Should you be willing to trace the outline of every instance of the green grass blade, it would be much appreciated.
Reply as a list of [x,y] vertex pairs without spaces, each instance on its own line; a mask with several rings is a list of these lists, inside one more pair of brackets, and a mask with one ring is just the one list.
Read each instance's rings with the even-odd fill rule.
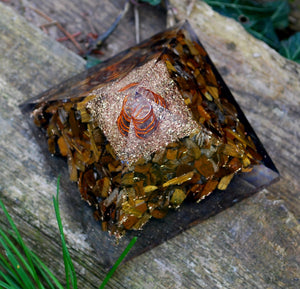
[[70,288],[70,278],[72,285],[73,289],[77,289],[77,279],[75,270],[68,250],[66,244],[63,230],[63,226],[61,220],[59,209],[59,205],[58,201],[59,191],[60,176],[59,175],[57,182],[57,191],[56,196],[57,197],[53,196],[53,202],[57,221],[60,233],[62,246],[63,250],[63,257],[65,266],[65,270],[67,286],[68,289]]
[[[33,263],[34,268],[36,268],[36,273],[38,272],[42,278],[39,280],[44,280],[46,285],[51,289],[55,289],[56,288],[61,289],[65,289],[58,280],[49,269],[33,252],[28,249],[28,252]],[[15,284],[22,284],[22,281],[18,275],[19,275],[9,263],[4,256],[0,255],[0,268],[5,269],[7,274],[5,274],[6,278],[5,281],[12,284],[13,288],[23,288],[21,289],[27,288],[31,284],[26,280],[28,286],[24,287],[24,284],[20,287]],[[10,246],[14,253],[20,260],[20,265],[24,264],[22,265],[27,269],[31,276],[33,276],[32,268],[26,261],[15,245],[12,243],[7,235],[8,235],[12,238],[17,242],[19,241],[18,236],[16,236],[15,231],[11,232],[7,234],[2,230],[0,228],[0,234],[6,243]],[[41,282],[40,288],[44,288]],[[32,288],[36,288],[36,285],[32,285]],[[9,275],[11,279],[7,279]],[[14,281],[13,283],[12,278]],[[7,249],[9,248],[4,248]]]
[[20,277],[20,282],[21,280],[20,286],[21,284],[22,288],[34,289],[35,287],[31,280],[28,276],[28,273],[22,268],[21,263],[15,256],[13,252],[11,251],[9,247],[1,237],[0,242],[6,253],[7,257],[9,261],[12,265],[16,274]]
[[[63,289],[65,289],[64,288],[55,276],[50,270],[39,258],[39,257],[32,252],[32,259],[37,269],[38,267],[38,273],[40,273],[43,278],[50,289],[54,288]],[[55,284],[56,286],[56,287],[54,286]]]
[[23,256],[19,250],[13,243],[9,238],[6,233],[2,230],[0,228],[0,234],[3,239],[4,242],[10,247],[13,252],[13,256],[14,254],[19,260],[20,265],[22,265],[23,264],[25,268],[29,272],[32,277],[33,275],[32,269],[31,267]]
[[[0,272],[0,284],[6,284],[6,286],[11,286],[12,288],[19,289],[19,288],[22,289],[19,285],[21,283],[17,281],[15,277],[16,277],[16,274],[10,271],[5,270],[7,271],[6,273],[1,271]],[[1,267],[3,265],[1,264],[0,264]],[[4,266],[3,268],[5,268]],[[2,288],[1,286],[0,288]]]
[[[39,277],[40,275],[41,285],[43,289],[44,287],[44,285],[42,284],[48,285],[49,289],[56,289],[52,282],[57,286],[56,288],[63,289],[64,289],[57,279],[46,265],[38,258],[36,254],[29,250],[33,263],[34,267],[35,267],[38,274]],[[11,237],[16,241],[17,241],[14,235],[11,234]],[[51,278],[52,280],[52,281],[50,280]]]
[[6,275],[2,272],[0,272],[0,278],[1,276],[4,281],[1,281],[0,279],[0,284],[2,284],[2,287],[0,287],[1,289],[3,286],[4,283],[6,285],[5,289],[7,286],[8,288],[19,289],[25,289],[21,287],[20,287],[19,283],[16,283],[11,277]]
[[[3,248],[5,250],[6,256],[0,255],[0,288],[7,289],[33,289],[37,288],[42,289],[46,288],[42,285],[42,280],[46,282],[47,288],[54,289],[65,289],[50,270],[25,244],[12,219],[6,209],[2,201],[0,199],[0,206],[2,209],[12,228],[12,232],[6,233],[0,229],[0,244]],[[70,279],[72,284],[73,289],[77,289],[77,279],[75,270],[68,250],[66,244],[59,209],[58,199],[59,191],[59,184],[60,178],[57,179],[57,194],[53,198],[54,207],[61,238],[62,246],[66,277],[67,288],[70,288]],[[106,276],[99,289],[103,288],[107,283],[117,268],[126,256],[138,238],[134,237],[123,252]],[[12,242],[10,238],[17,242],[24,252],[24,256],[19,250],[16,245]]]
[[105,278],[99,288],[99,289],[103,289],[116,270],[117,268],[126,256],[130,250],[136,242],[137,241],[137,237],[133,237],[129,244],[128,245],[122,253],[121,255],[115,263],[111,269],[107,274]]
[[16,284],[12,283],[8,283],[8,282],[6,283],[2,281],[0,281],[0,288],[7,289],[24,289],[20,287]]
[[14,269],[11,265],[3,255],[0,255],[0,267],[2,270],[3,272],[4,270],[6,271],[6,275],[4,276],[11,276],[17,283],[21,283],[21,279],[20,281],[19,277]]
[[21,247],[24,252],[30,266],[32,270],[32,276],[37,285],[37,286],[39,289],[43,289],[44,288],[41,283],[32,262],[29,248],[26,246],[18,230],[9,214],[4,205],[1,199],[0,201],[0,205],[6,217],[16,236],[18,243]]
[[6,253],[8,260],[12,265],[13,270],[12,273],[16,275],[14,276],[19,276],[18,280],[20,284],[24,288],[30,288],[34,289],[35,288],[33,283],[29,276],[28,277],[28,272],[26,272],[22,266],[22,262],[20,257],[20,253],[17,248],[13,245],[7,236],[1,234],[4,232],[0,232],[0,233],[2,237],[1,239],[0,237],[0,243],[4,249]]

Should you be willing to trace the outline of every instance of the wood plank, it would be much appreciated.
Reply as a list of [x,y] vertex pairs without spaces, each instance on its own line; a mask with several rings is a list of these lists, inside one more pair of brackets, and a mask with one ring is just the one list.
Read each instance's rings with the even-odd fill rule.
[[[299,168],[296,161],[299,156],[297,149],[299,138],[299,102],[298,98],[299,92],[299,66],[285,60],[261,42],[253,39],[233,21],[224,19],[213,12],[205,4],[197,3],[190,16],[192,24],[230,87],[283,175],[282,182],[242,202],[156,248],[123,265],[116,273],[109,284],[111,288],[299,288],[299,224],[296,217],[299,213],[298,199],[299,187],[296,172]],[[59,243],[59,237],[52,205],[52,196],[56,190],[56,174],[49,174],[46,158],[35,140],[27,123],[23,121],[18,106],[22,101],[83,69],[84,61],[45,36],[4,5],[0,4],[0,50],[7,53],[0,56],[0,167],[0,194],[30,247],[36,249],[62,280],[64,276]],[[95,254],[90,247],[88,236],[83,233],[84,221],[72,219],[71,209],[84,210],[84,205],[75,208],[63,197],[73,192],[61,191],[61,212],[67,239],[79,278],[79,288],[97,288],[105,273]],[[72,7],[67,14],[78,16],[78,7],[65,0],[62,5],[53,0],[53,7]],[[172,1],[182,18],[186,17],[187,1]],[[122,30],[122,37],[128,38],[132,32]],[[103,10],[105,17],[113,15],[111,10]],[[234,36],[229,42],[224,29]],[[118,1],[100,1],[104,4],[112,3],[116,6]],[[248,54],[239,47],[246,47],[252,50]],[[78,192],[74,191],[74,197],[80,204]],[[1,227],[5,224],[2,213],[0,217]],[[203,30],[198,28],[197,23],[202,23]],[[119,50],[125,48],[121,40]],[[254,53],[259,53],[262,57],[253,57]],[[63,168],[58,173],[67,169]]]
[[300,65],[294,62],[288,61],[267,45],[246,33],[242,26],[230,19],[215,13],[200,1],[196,1],[193,7],[189,7],[190,15],[187,8],[190,1],[180,1],[174,0],[169,2],[176,7],[178,20],[188,18],[204,46],[240,105],[282,175],[282,181],[269,189],[278,197],[283,198],[296,217],[300,218],[300,201],[299,162],[300,152],[299,148],[300,134],[300,108],[299,104],[300,86]]
[[[44,157],[41,153],[40,148],[30,134],[30,130],[18,107],[24,100],[69,77],[84,69],[85,63],[83,59],[72,53],[58,43],[43,35],[41,31],[28,23],[13,11],[0,3],[0,27],[1,35],[0,48],[2,52],[0,58],[1,73],[0,78],[0,121],[1,127],[0,131],[1,177],[1,198],[14,218],[19,229],[31,248],[37,248],[44,260],[51,260],[51,265],[57,268],[58,275],[63,277],[61,260],[54,256],[60,256],[59,237],[52,204],[52,196],[55,191],[55,178],[46,177],[47,171]],[[4,218],[1,211],[1,223],[3,227]]]
[[[70,33],[82,33],[76,39],[84,50],[87,39],[89,33],[95,33],[101,35],[108,30],[125,6],[126,0],[111,1],[83,0],[76,0],[72,1],[68,0],[64,0],[60,1],[56,0],[52,1],[42,0],[32,0],[15,3],[14,8],[29,21],[38,27],[48,22],[35,11],[32,9],[36,9],[59,23]],[[98,58],[106,59],[131,46],[136,44],[134,20],[134,11],[130,4],[127,12],[116,30],[110,36],[101,48],[102,55]],[[165,26],[165,11],[158,6],[141,5],[138,7],[140,22],[140,39],[143,40],[162,30],[162,26]],[[46,30],[50,37],[54,39],[65,36],[55,25],[49,25]],[[62,43],[71,50],[78,54],[78,50],[69,40]]]

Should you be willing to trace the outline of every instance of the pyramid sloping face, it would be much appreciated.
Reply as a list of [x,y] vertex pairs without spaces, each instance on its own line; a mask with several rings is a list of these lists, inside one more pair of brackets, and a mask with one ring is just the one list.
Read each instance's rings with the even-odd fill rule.
[[132,164],[137,161],[142,157],[146,159],[151,159],[151,154],[163,148],[168,144],[190,135],[192,132],[197,133],[202,129],[197,122],[193,118],[191,112],[185,104],[176,84],[170,77],[164,61],[158,61],[154,59],[132,71],[127,75],[111,84],[96,90],[91,93],[95,96],[86,106],[95,121],[99,126],[112,146],[118,158],[125,163]]
[[186,22],[155,36],[142,44],[124,52],[97,68],[93,68],[85,77],[73,82],[70,89],[45,93],[36,103],[33,113],[36,124],[46,130],[47,138],[50,152],[67,158],[71,180],[78,182],[78,186],[82,197],[95,208],[95,217],[102,221],[102,228],[118,236],[130,229],[139,229],[151,218],[163,218],[169,209],[179,207],[185,199],[200,201],[216,189],[225,190],[233,177],[240,172],[249,172],[262,160],[250,135],[245,130],[231,94],[220,79],[203,48],[195,37],[189,26]]

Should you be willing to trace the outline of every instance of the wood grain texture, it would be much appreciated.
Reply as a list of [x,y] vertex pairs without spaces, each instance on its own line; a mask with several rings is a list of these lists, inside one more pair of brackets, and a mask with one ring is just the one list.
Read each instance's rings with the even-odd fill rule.
[[[189,20],[231,89],[282,174],[282,180],[278,183],[169,241],[125,264],[118,270],[110,282],[107,288],[300,288],[299,255],[300,232],[299,223],[299,195],[300,189],[298,176],[299,142],[299,66],[282,58],[266,45],[248,35],[237,23],[219,16],[198,0],[191,10]],[[43,34],[6,6],[0,4],[0,164],[0,195],[29,245],[36,250],[62,280],[64,275],[57,228],[52,203],[52,196],[56,190],[56,174],[48,172],[46,159],[17,107],[21,102],[83,69],[84,63],[80,58]],[[87,236],[83,232],[81,223],[71,218],[69,212],[71,204],[65,203],[64,194],[74,193],[74,198],[79,199],[78,191],[67,192],[61,191],[61,212],[67,239],[79,278],[79,288],[97,288],[105,273],[95,254],[90,248]],[[61,13],[58,19],[65,19],[65,24],[80,15],[77,1],[51,1],[52,9]],[[119,51],[134,43],[132,30],[122,29],[113,36],[118,40],[115,51]],[[100,1],[107,9],[99,11],[99,17],[111,19],[120,7],[119,1]],[[189,1],[172,0],[172,4],[176,7],[178,18],[187,18],[186,11]],[[2,227],[7,225],[1,211],[0,222]],[[47,9],[51,8],[47,1],[41,1]],[[78,210],[87,209],[82,202]],[[154,31],[146,26],[149,34]]]
[[[204,3],[200,1],[195,1],[193,6],[189,7],[190,1],[182,1],[172,0],[171,3],[176,9],[178,19],[184,19],[188,18],[204,46],[240,105],[282,175],[282,181],[269,189],[279,197],[284,199],[298,219],[300,218],[300,201],[299,162],[300,152],[299,148],[300,132],[300,96],[300,65],[294,62],[288,61],[267,45],[246,33],[242,26],[233,20],[222,16],[214,12]],[[187,15],[188,10],[192,12]]]
[[[111,26],[125,6],[126,0],[111,1],[103,0],[99,1],[95,0],[73,0],[75,1],[66,0],[60,1],[56,0],[52,1],[42,0],[27,0],[23,1],[16,1],[15,5],[15,9],[29,21],[38,27],[48,22],[33,9],[36,9],[62,25],[71,34],[79,32],[82,33],[76,39],[84,50],[87,43],[88,33],[94,33],[100,35],[104,34]],[[135,39],[134,12],[130,5],[127,12],[115,31],[110,35],[109,40],[105,42],[101,48],[102,55],[98,57],[104,59],[108,58],[125,49],[136,44]],[[142,5],[138,7],[140,22],[140,39],[143,40],[162,30],[162,26],[166,26],[163,8]],[[49,36],[54,39],[65,36],[55,25],[46,26],[46,30]],[[69,41],[64,41],[63,44],[77,54],[79,50]]]

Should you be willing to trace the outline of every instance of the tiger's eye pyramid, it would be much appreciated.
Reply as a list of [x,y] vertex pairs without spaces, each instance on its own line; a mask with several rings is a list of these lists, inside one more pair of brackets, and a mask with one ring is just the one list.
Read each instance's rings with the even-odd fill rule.
[[[52,154],[63,156],[67,159],[71,181],[77,182],[81,195],[94,209],[94,217],[101,222],[103,229],[118,237],[130,230],[139,230],[144,227],[138,234],[144,238],[135,248],[139,252],[177,234],[184,229],[210,216],[255,192],[278,177],[277,171],[242,112],[188,23],[184,22],[155,36],[144,42],[121,53],[108,61],[73,78],[29,101],[22,107],[26,111],[31,108],[35,124],[45,131],[49,149]],[[149,219],[161,219],[156,222]]]

